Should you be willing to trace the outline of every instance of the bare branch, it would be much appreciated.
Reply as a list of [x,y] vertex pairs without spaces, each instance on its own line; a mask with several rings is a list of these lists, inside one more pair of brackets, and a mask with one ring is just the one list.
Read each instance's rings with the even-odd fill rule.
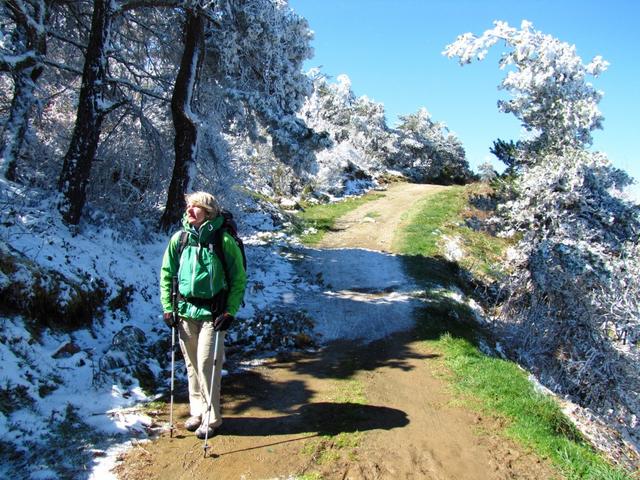
[[0,72],[18,72],[27,68],[35,66],[38,62],[38,55],[32,50],[31,50],[20,55],[0,55]]
[[185,3],[184,0],[131,0],[120,5],[117,10],[116,14],[121,14],[128,11],[140,8],[151,8],[156,7],[173,8],[182,6]]

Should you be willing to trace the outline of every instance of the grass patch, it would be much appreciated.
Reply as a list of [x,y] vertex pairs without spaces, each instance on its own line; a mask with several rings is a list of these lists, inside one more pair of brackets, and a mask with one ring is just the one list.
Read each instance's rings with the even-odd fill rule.
[[321,474],[314,472],[310,473],[306,473],[301,476],[295,476],[296,480],[322,480],[322,478]]
[[146,413],[154,413],[158,411],[161,411],[167,408],[168,402],[161,400],[156,400],[148,402],[141,404],[141,410]]
[[458,219],[466,203],[464,192],[465,187],[455,186],[439,192],[416,203],[412,209],[405,214],[408,225],[401,231],[397,233],[394,242],[394,249],[407,255],[420,255],[430,257],[439,256],[441,252],[438,244],[444,228]]
[[344,458],[350,460],[357,458],[356,450],[362,440],[363,432],[344,432],[331,436],[322,436],[318,439],[307,442],[303,448],[302,453],[311,457],[313,461],[316,465],[323,466],[337,462]]
[[[322,435],[313,445],[313,457],[317,464],[324,465],[332,462],[336,462],[345,456],[350,459],[356,458],[356,450],[360,443],[364,434],[359,431],[342,431],[335,434]],[[368,404],[364,392],[364,385],[358,380],[350,378],[335,380],[333,390],[330,394],[330,400],[337,404],[364,405]],[[360,417],[357,409],[347,409],[340,414],[324,420],[336,423],[339,429],[344,428],[348,430],[350,425]]]
[[394,241],[394,250],[410,256],[422,256],[432,258],[441,258],[445,256],[445,246],[444,237],[457,239],[463,251],[463,256],[458,262],[460,267],[467,269],[477,276],[484,278],[495,279],[501,274],[497,267],[507,247],[514,241],[496,237],[484,232],[475,230],[466,225],[466,219],[475,216],[486,216],[486,212],[482,212],[468,203],[471,197],[483,194],[483,187],[478,184],[464,186],[453,186],[426,198],[416,204],[406,215],[407,226],[396,234]]
[[358,404],[363,405],[367,404],[366,398],[364,392],[364,386],[360,381],[352,379],[342,379],[335,382],[334,390],[331,396],[331,401],[342,403]]
[[564,414],[554,399],[536,392],[527,375],[516,363],[485,355],[478,347],[480,335],[468,326],[473,322],[469,308],[440,292],[427,292],[425,296],[427,301],[419,321],[417,331],[421,339],[427,343],[430,350],[438,352],[441,356],[445,372],[444,377],[452,386],[457,395],[456,401],[471,409],[481,411],[504,419],[505,429],[504,434],[534,452],[539,456],[550,460],[565,478],[572,480],[632,480],[632,476],[621,469],[614,467],[588,443],[574,425]]
[[359,197],[351,197],[341,201],[325,204],[310,205],[310,204],[303,205],[304,210],[297,214],[298,221],[295,227],[295,233],[300,236],[301,241],[305,244],[312,245],[319,243],[326,232],[335,231],[335,224],[337,219],[355,209],[366,203],[383,197],[384,194],[377,192],[371,192]]
[[[367,404],[363,383],[357,379],[346,377],[335,381],[328,395],[329,402],[336,405],[335,411],[330,414],[326,411],[322,418],[314,419],[309,419],[309,425],[321,426],[317,422],[323,424],[329,421],[331,433],[322,433],[316,439],[307,441],[303,447],[301,453],[306,456],[310,457],[313,464],[324,469],[330,469],[332,464],[338,463],[342,460],[353,461],[357,460],[358,449],[364,436],[364,432],[353,429],[352,424],[361,419],[361,412],[357,406]],[[295,477],[300,479],[305,478],[323,478],[321,473],[316,472],[306,473],[312,477]],[[345,359],[343,362],[350,363],[353,359]],[[327,425],[324,425],[324,430],[327,431]]]

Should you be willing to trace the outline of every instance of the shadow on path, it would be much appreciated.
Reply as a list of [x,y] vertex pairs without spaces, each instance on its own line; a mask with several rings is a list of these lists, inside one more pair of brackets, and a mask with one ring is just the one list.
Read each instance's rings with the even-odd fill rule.
[[[218,433],[225,435],[230,435],[256,437],[263,437],[271,441],[237,449],[217,452],[212,456],[216,457],[266,448],[293,442],[304,441],[317,437],[326,436],[333,436],[343,433],[361,432],[378,429],[389,430],[406,426],[409,422],[406,414],[400,410],[387,407],[347,403],[320,402],[303,405],[290,414],[277,417],[227,417]],[[273,436],[283,436],[283,439],[273,441]],[[298,437],[291,438],[292,435],[302,435]]]
[[405,413],[399,410],[387,407],[348,403],[318,402],[300,406],[290,414],[276,417],[226,417],[224,423],[220,429],[220,434],[244,436],[257,436],[288,435],[315,432],[319,435],[335,435],[342,433],[380,429],[388,430],[405,426],[410,422]]

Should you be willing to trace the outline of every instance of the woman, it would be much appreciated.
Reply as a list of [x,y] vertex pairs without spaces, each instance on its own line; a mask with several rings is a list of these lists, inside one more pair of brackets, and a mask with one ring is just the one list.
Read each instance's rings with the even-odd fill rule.
[[[187,430],[196,432],[196,436],[202,439],[211,437],[222,423],[220,408],[220,391],[225,332],[233,321],[242,303],[247,280],[241,252],[235,240],[222,228],[223,218],[217,201],[210,193],[196,192],[185,196],[187,205],[181,230],[172,235],[163,257],[160,278],[161,301],[165,323],[178,329],[179,341],[187,369],[189,393],[190,415],[184,425]],[[178,286],[177,299],[177,325],[173,325],[172,286],[174,277]],[[216,251],[224,255],[224,263],[219,259]],[[209,405],[211,405],[211,414],[207,415]],[[221,248],[214,245],[221,242]],[[213,358],[215,351],[218,358]],[[211,383],[213,369],[213,386]]]

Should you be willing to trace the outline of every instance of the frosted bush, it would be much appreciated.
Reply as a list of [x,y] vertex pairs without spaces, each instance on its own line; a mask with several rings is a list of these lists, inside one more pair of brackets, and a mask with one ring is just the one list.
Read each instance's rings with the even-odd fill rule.
[[[502,334],[510,338],[513,351],[549,385],[579,401],[617,425],[630,426],[632,417],[640,411],[640,354],[637,346],[640,333],[640,259],[638,255],[640,226],[638,207],[624,201],[618,192],[629,180],[624,173],[611,167],[604,156],[578,150],[561,157],[547,157],[538,165],[525,170],[518,184],[519,197],[500,208],[507,227],[524,233],[509,266],[512,273],[503,286],[510,294],[499,315]],[[640,437],[638,430],[629,432],[638,441]]]
[[351,80],[345,75],[338,76],[335,83],[331,83],[316,70],[309,73],[314,77],[314,91],[302,108],[300,115],[308,125],[318,132],[326,132],[332,144],[328,149],[317,156],[319,170],[318,187],[328,189],[336,195],[349,182],[374,181],[390,168],[396,170],[417,181],[464,182],[471,177],[464,150],[459,140],[441,123],[433,121],[425,108],[416,113],[402,117],[402,123],[397,129],[389,128],[386,123],[384,106],[364,96],[357,98],[351,89]]
[[470,180],[472,176],[462,144],[448,129],[444,123],[433,121],[427,109],[421,108],[418,112],[400,117],[401,122],[397,129],[398,133],[395,144],[396,153],[392,161],[393,166],[403,168],[409,176],[419,182],[464,183]]

